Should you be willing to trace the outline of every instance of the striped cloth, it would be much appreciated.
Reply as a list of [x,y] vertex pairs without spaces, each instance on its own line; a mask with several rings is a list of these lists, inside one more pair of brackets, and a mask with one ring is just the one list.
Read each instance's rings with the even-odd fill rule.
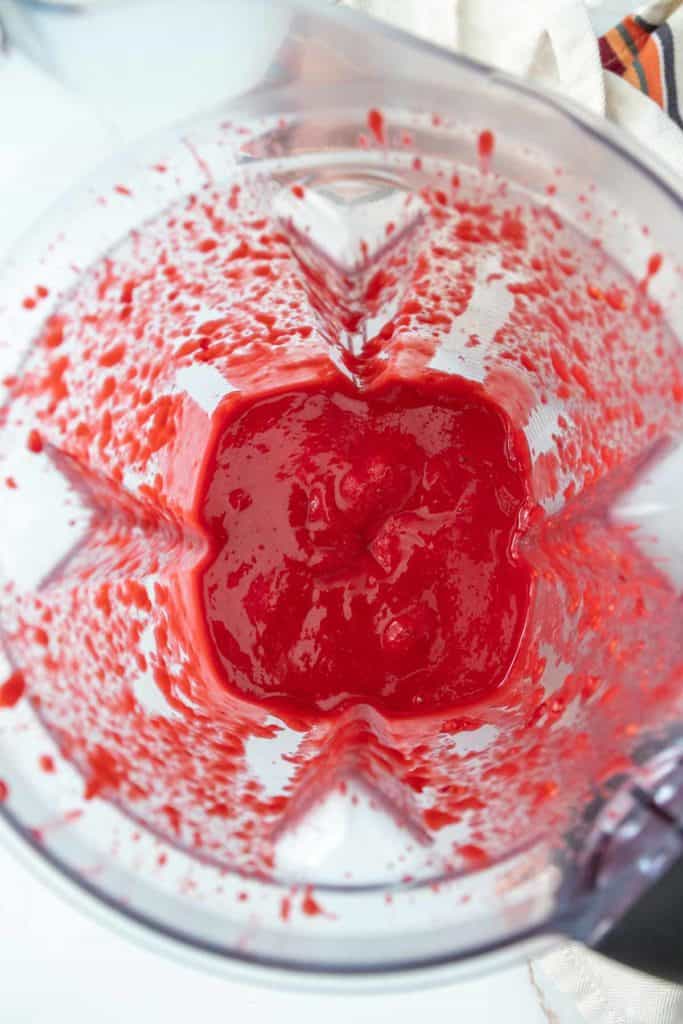
[[608,71],[619,76],[656,102],[679,127],[683,128],[677,83],[683,81],[683,7],[680,0],[673,2],[652,4],[633,15],[626,17],[599,39],[599,48],[602,65]]

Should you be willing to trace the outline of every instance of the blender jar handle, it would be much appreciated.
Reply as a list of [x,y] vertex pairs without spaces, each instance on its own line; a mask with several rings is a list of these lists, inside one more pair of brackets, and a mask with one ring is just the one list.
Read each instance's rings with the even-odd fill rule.
[[596,948],[601,953],[627,966],[641,970],[679,984],[683,984],[683,857],[680,857],[664,874],[627,912],[611,930],[601,939]]
[[581,938],[607,957],[667,980],[683,984],[683,753],[675,743],[643,765],[636,779],[632,778],[619,787],[601,811],[592,829],[583,860],[581,886],[585,899],[584,910],[572,931],[575,937]]

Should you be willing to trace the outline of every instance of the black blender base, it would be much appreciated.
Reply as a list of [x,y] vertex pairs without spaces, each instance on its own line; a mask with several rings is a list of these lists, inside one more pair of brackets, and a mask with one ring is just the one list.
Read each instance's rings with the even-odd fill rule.
[[625,965],[679,984],[683,984],[683,858],[680,858],[638,901],[605,936],[596,947],[598,952]]

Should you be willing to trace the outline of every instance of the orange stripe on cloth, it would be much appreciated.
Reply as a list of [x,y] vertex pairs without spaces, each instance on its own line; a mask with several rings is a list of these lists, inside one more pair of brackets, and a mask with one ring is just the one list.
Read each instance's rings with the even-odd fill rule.
[[640,60],[642,68],[647,80],[649,96],[663,108],[665,104],[665,96],[661,55],[660,49],[655,39],[651,35],[640,52]]
[[614,53],[622,64],[626,66],[630,65],[632,61],[632,51],[623,38],[617,26],[606,33],[605,37]]
[[628,33],[631,39],[633,44],[638,51],[642,50],[650,38],[651,32],[641,24],[639,24],[631,14],[622,20],[622,25]]
[[628,65],[623,73],[622,77],[635,88],[647,94],[646,88],[643,88],[643,79],[638,73],[632,61]]

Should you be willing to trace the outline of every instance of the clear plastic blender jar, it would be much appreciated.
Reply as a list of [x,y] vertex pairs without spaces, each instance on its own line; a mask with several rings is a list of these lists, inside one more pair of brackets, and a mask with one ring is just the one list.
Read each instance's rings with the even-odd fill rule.
[[[344,12],[292,5],[279,9],[287,25],[272,61],[249,93],[119,156],[58,205],[18,247],[0,282],[5,397],[2,424],[2,626],[7,672],[2,691],[2,812],[8,838],[68,892],[158,944],[224,970],[257,969],[385,984],[498,960],[521,943],[564,933],[594,942],[681,850],[677,807],[683,642],[681,638],[681,455],[683,384],[679,332],[680,195],[610,128],[530,87]],[[277,495],[292,494],[286,471],[250,443],[244,417],[264,416],[283,439],[313,417],[305,397],[325,385],[354,430],[386,379],[417,389],[435,378],[476,388],[488,416],[462,438],[471,455],[497,414],[498,443],[464,470],[473,492],[496,481],[497,465],[525,462],[528,500],[495,486],[489,499],[515,521],[513,574],[481,584],[483,606],[503,586],[489,630],[511,654],[488,688],[469,687],[464,669],[453,670],[443,699],[414,698],[402,681],[414,649],[400,648],[393,691],[367,685],[360,659],[342,698],[314,705],[290,689],[293,652],[264,622],[284,622],[304,592],[291,566],[240,591],[248,545],[277,521]],[[391,499],[363,542],[392,588],[399,553],[408,563],[424,544],[423,506]],[[316,578],[340,571],[337,533],[326,533],[341,501],[303,469],[300,517]],[[415,577],[425,645],[451,633],[458,605],[434,619],[429,599],[438,583],[470,601],[478,578],[456,552],[445,551],[443,565]],[[466,491],[432,450],[421,483],[451,496],[439,513],[450,524]],[[258,672],[273,685],[274,700],[248,691],[255,668],[238,637],[259,634]],[[359,620],[348,614],[345,630],[328,638],[334,657],[358,643]],[[528,609],[516,621],[510,585],[528,587]],[[206,607],[219,600],[228,618],[207,627]],[[460,655],[471,671],[484,657],[474,643]],[[400,445],[381,471],[401,478]],[[203,31],[220,31],[209,2]],[[355,567],[343,577],[346,593],[359,585]],[[324,633],[324,623],[308,621],[306,638]],[[441,406],[420,427],[426,437]],[[297,686],[313,669],[302,660]]]

